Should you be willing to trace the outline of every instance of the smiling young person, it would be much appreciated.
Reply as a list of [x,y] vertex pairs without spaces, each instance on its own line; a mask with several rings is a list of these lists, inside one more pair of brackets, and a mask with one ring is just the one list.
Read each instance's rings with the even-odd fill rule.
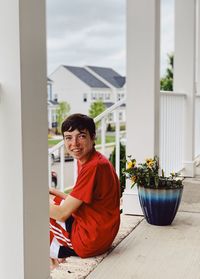
[[62,132],[65,145],[69,154],[73,156],[77,160],[78,168],[78,177],[71,193],[67,196],[55,189],[50,189],[50,257],[55,259],[58,258],[65,258],[71,255],[77,255],[83,258],[94,256],[101,254],[108,250],[112,243],[118,231],[120,222],[120,211],[119,207],[120,197],[120,193],[119,180],[113,167],[109,161],[100,153],[95,150],[95,139],[96,131],[93,119],[83,114],[73,114],[66,119],[62,125]]

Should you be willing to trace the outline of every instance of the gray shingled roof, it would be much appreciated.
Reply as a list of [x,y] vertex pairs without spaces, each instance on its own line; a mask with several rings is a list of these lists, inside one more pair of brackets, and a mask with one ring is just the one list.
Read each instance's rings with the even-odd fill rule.
[[125,77],[124,77],[120,75],[112,69],[110,68],[100,67],[92,66],[88,66],[88,68],[90,68],[92,70],[107,81],[115,87],[118,88],[124,87],[123,86],[125,82]]
[[95,88],[109,88],[108,86],[94,76],[85,69],[81,67],[69,66],[64,66],[64,67],[75,75],[81,80],[89,86]]

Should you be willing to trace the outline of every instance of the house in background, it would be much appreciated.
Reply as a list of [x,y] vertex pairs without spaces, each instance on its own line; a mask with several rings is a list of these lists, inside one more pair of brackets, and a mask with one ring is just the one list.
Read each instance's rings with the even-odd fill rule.
[[55,100],[48,100],[48,128],[49,130],[56,129],[57,127],[57,111],[59,103]]
[[49,130],[56,129],[57,127],[57,122],[56,111],[58,107],[58,102],[56,98],[54,97],[53,99],[53,94],[52,89],[53,81],[51,79],[47,78],[47,85],[48,103],[48,128]]
[[[65,101],[70,104],[70,113],[81,113],[88,114],[91,104],[96,101],[101,100],[107,108],[125,96],[125,78],[110,68],[90,66],[82,67],[69,66],[61,65],[49,76],[49,80],[51,80],[52,99],[58,101],[58,102]],[[121,106],[119,114],[121,122],[125,122],[125,108]],[[108,118],[108,122],[111,123],[115,121],[115,116],[111,113]]]

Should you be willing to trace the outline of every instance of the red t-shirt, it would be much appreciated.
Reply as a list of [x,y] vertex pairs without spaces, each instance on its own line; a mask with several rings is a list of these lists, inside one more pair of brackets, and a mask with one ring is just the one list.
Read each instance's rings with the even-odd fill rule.
[[111,164],[103,155],[96,151],[94,151],[90,160],[82,165],[78,164],[78,177],[75,185],[70,195],[84,202],[77,211],[72,215],[75,219],[72,227],[71,242],[76,253],[82,258],[94,256],[101,254],[108,250],[114,239],[118,231],[120,222],[120,211],[119,207],[120,197],[120,192],[119,181],[115,171]]

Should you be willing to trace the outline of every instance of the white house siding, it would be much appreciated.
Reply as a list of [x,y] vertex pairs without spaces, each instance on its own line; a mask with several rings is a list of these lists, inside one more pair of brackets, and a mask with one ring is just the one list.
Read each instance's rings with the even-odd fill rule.
[[[70,105],[70,113],[74,113],[79,112],[88,114],[89,103],[88,101],[91,95],[91,88],[79,79],[72,73],[62,66],[59,67],[59,68],[50,75],[50,79],[53,80],[53,84],[52,88],[53,92],[53,98],[57,97],[58,101],[58,102],[65,101],[69,103]],[[87,96],[87,102],[83,102],[83,95],[86,94]]]
[[[61,66],[51,74],[50,78],[53,82],[52,87],[53,95],[53,99],[57,97],[58,102],[65,101],[70,104],[70,113],[75,113],[80,112],[86,114],[88,114],[91,103],[96,101],[100,99],[106,103],[115,102],[115,92],[109,88],[94,88],[89,86],[77,77],[67,69]],[[86,102],[84,100],[86,96]]]

